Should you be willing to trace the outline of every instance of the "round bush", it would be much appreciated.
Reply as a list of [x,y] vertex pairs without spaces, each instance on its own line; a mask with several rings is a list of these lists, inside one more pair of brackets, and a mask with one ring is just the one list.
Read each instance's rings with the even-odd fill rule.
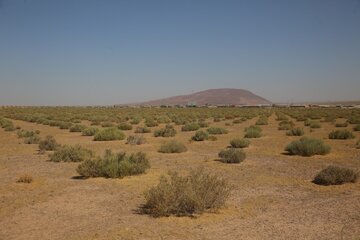
[[82,135],[85,136],[94,136],[99,130],[98,128],[94,127],[88,127],[82,130]]
[[93,154],[94,153],[90,150],[83,148],[79,145],[72,146],[66,145],[64,145],[55,150],[55,152],[51,155],[50,156],[50,161],[57,162],[62,162],[60,161],[67,162],[79,162],[88,159],[92,158]]
[[203,141],[207,140],[209,136],[207,132],[200,130],[196,132],[194,136],[192,136],[192,140],[197,141]]
[[245,136],[243,137],[248,138],[258,138],[262,136],[262,129],[258,126],[253,125],[247,128],[245,128]]
[[230,145],[234,148],[245,148],[249,146],[250,142],[248,139],[234,138],[236,139],[232,139],[230,142]]
[[340,139],[344,140],[346,139],[350,139],[354,138],[354,137],[353,133],[347,130],[335,130],[330,133],[329,134],[329,139]]
[[315,139],[304,137],[299,140],[294,141],[287,145],[285,149],[289,154],[294,155],[307,156],[320,155],[324,155],[330,152],[331,149],[329,145],[325,144],[322,140],[318,139]]
[[246,157],[246,154],[242,151],[237,149],[231,148],[229,149],[227,149],[220,151],[218,155],[220,159],[223,163],[239,163],[243,161]]
[[291,136],[300,136],[304,135],[304,130],[302,128],[296,127],[298,128],[294,128],[286,132],[286,135]]
[[154,133],[154,137],[173,137],[175,136],[177,132],[176,131],[172,125],[166,125],[166,127],[155,131]]
[[52,151],[57,150],[55,149],[59,147],[59,145],[56,141],[54,137],[50,135],[47,135],[45,139],[40,141],[39,143],[39,147],[40,153],[44,153],[46,151]]
[[125,139],[125,135],[123,132],[116,128],[107,128],[99,131],[94,135],[94,141],[106,141],[121,140]]
[[207,132],[210,134],[215,135],[226,134],[229,132],[226,129],[218,127],[211,127],[207,129]]
[[200,129],[200,125],[197,123],[189,123],[185,125],[181,128],[181,131],[195,131],[199,129]]
[[187,150],[186,146],[182,143],[175,140],[171,140],[173,141],[170,141],[161,145],[159,149],[159,152],[164,153],[177,153],[186,152]]
[[313,182],[320,185],[339,185],[345,183],[353,183],[357,181],[358,177],[359,174],[354,171],[351,169],[341,167],[333,166],[329,166],[318,173],[315,177]]
[[118,125],[118,128],[121,130],[132,130],[132,128],[133,128],[131,124],[126,123],[122,123]]
[[144,213],[149,214],[155,217],[168,216],[172,215],[179,216],[191,216],[194,214],[200,214],[206,211],[220,208],[224,205],[230,194],[231,189],[229,184],[219,176],[207,172],[202,169],[198,169],[196,170],[192,170],[188,176],[181,176],[176,172],[171,172],[168,177],[162,176],[158,185],[145,192],[145,196],[146,202],[142,210]]

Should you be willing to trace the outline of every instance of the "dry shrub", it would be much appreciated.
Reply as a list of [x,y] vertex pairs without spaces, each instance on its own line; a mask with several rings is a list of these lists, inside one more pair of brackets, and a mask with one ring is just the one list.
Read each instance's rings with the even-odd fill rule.
[[121,130],[132,130],[133,126],[130,124],[126,123],[122,123],[118,125],[118,128]]
[[231,147],[236,148],[245,148],[249,146],[250,142],[248,139],[235,138],[230,141],[230,143]]
[[56,141],[54,137],[50,135],[47,135],[45,139],[40,141],[39,144],[39,149],[40,153],[44,153],[46,151],[52,151],[57,150],[55,149],[59,147],[59,145]]
[[230,194],[231,189],[227,181],[216,175],[209,173],[202,169],[191,170],[188,176],[181,176],[176,172],[171,172],[166,176],[161,176],[159,184],[145,192],[146,203],[142,209],[144,213],[157,217],[174,215],[177,216],[192,216],[195,214],[200,214],[206,211],[214,211],[220,208],[224,205]]
[[227,149],[220,151],[218,155],[220,159],[221,162],[226,163],[239,163],[246,159],[246,154],[241,150],[239,150],[234,148],[230,148],[228,149]]
[[84,126],[86,125],[77,124],[75,125],[74,125],[70,128],[70,132],[81,132],[88,127]]
[[351,132],[347,130],[335,130],[330,133],[329,134],[329,139],[340,139],[344,140],[347,139],[351,139],[355,137],[352,132]]
[[262,130],[259,126],[253,125],[247,128],[245,128],[245,133],[244,137],[247,138],[258,138],[262,136]]
[[165,128],[160,129],[155,131],[154,133],[154,137],[173,137],[175,136],[177,132],[176,131],[172,125],[166,125]]
[[82,130],[82,136],[94,136],[99,130],[98,128],[94,127],[88,127]]
[[128,136],[127,140],[127,144],[134,145],[140,145],[146,143],[146,140],[143,135],[131,135],[129,136]]
[[139,152],[134,154],[128,155],[125,152],[113,154],[111,150],[106,150],[104,156],[93,160],[88,159],[83,162],[78,166],[77,171],[81,176],[88,177],[95,177],[118,178],[122,178],[126,176],[142,174],[149,168],[150,168],[150,164],[145,154],[146,153]]
[[121,140],[125,139],[125,135],[123,132],[118,129],[114,127],[115,128],[108,128],[100,130],[94,135],[94,141],[108,141]]
[[220,127],[211,127],[207,129],[207,131],[209,134],[216,135],[226,134],[229,132],[225,129]]
[[93,152],[90,150],[83,148],[79,145],[72,146],[68,145],[64,145],[56,149],[54,153],[50,155],[50,161],[57,162],[62,162],[60,161],[67,162],[78,162],[93,158]]
[[330,152],[331,149],[329,145],[325,144],[322,140],[318,139],[314,139],[306,137],[303,137],[299,140],[297,140],[292,142],[288,145],[287,145],[285,149],[289,154],[294,155],[307,156],[320,155],[324,155]]
[[285,133],[287,134],[285,135],[290,136],[303,136],[304,134],[304,130],[302,128],[298,127],[297,128],[293,128]]
[[199,129],[200,129],[200,125],[198,123],[194,122],[190,123],[188,123],[181,128],[181,131],[195,131]]
[[17,181],[15,182],[20,183],[31,183],[33,181],[33,177],[32,176],[28,174],[25,174],[21,176],[17,179]]
[[334,166],[330,166],[320,171],[315,177],[313,181],[315,183],[321,185],[339,185],[345,183],[352,183],[356,182],[359,176],[359,174],[354,171],[354,170],[346,168]]
[[198,132],[197,130],[194,136],[192,136],[192,140],[197,141],[204,141],[208,139],[209,137],[208,133],[202,130],[199,130]]
[[137,127],[134,132],[137,133],[150,133],[151,131],[151,129],[147,127]]
[[162,153],[179,153],[186,152],[187,150],[186,146],[182,143],[175,140],[171,140],[171,141],[165,143],[161,145],[158,151]]

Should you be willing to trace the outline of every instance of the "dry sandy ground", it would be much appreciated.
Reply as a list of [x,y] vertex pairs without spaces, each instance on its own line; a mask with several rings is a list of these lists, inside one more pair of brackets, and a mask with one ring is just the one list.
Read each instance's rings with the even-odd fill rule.
[[[19,121],[14,121],[16,125],[28,130],[40,129],[42,137],[51,133],[62,144],[80,144],[101,154],[107,147],[116,151],[125,150],[129,152],[145,151],[150,159],[152,168],[145,174],[121,179],[105,179],[101,178],[82,180],[76,179],[76,163],[49,163],[47,155],[37,155],[37,145],[26,145],[12,132],[5,132],[0,129],[0,240],[22,239],[26,240],[53,239],[186,239],[360,239],[360,183],[337,186],[318,186],[311,182],[316,172],[331,164],[345,166],[360,170],[360,151],[354,148],[356,140],[324,140],[332,146],[332,152],[326,156],[302,157],[284,155],[283,150],[287,143],[299,137],[285,137],[285,132],[277,130],[277,123],[272,115],[269,126],[264,126],[264,136],[258,139],[252,139],[250,148],[246,149],[247,157],[243,163],[234,165],[223,164],[215,160],[219,151],[227,146],[230,139],[236,136],[243,136],[243,129],[254,123],[256,119],[232,126],[225,126],[231,133],[219,136],[216,142],[188,142],[193,132],[184,133],[179,131],[175,138],[188,145],[189,152],[179,154],[165,154],[157,153],[158,146],[167,139],[153,138],[151,134],[145,134],[149,143],[139,146],[126,146],[125,141],[103,142],[94,142],[91,137],[83,137],[78,133],[72,133],[52,127]],[[138,213],[138,209],[144,202],[143,191],[156,184],[160,175],[170,170],[185,172],[196,166],[202,166],[229,179],[234,189],[225,208],[216,213],[207,213],[195,218],[181,217],[154,218]],[[310,133],[306,128],[306,135],[324,138],[335,126],[322,122],[322,128]],[[25,173],[31,174],[35,180],[30,184],[16,183],[16,178]],[[224,122],[212,125],[224,126]]]

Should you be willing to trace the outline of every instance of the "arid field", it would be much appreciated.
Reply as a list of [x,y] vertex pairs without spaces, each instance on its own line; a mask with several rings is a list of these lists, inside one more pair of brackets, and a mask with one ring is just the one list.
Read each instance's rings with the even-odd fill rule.
[[[331,108],[322,109],[258,108],[109,108],[41,108],[33,107],[23,108],[9,107],[0,109],[3,128],[0,128],[0,240],[22,239],[27,240],[49,239],[53,240],[108,239],[319,239],[360,239],[360,180],[332,185],[321,185],[313,182],[315,176],[322,170],[331,165],[349,169],[356,173],[360,172],[360,126],[360,110]],[[157,185],[161,176],[175,170],[183,177],[199,167],[225,181],[231,190],[225,204],[220,207],[182,216],[171,214],[167,216],[155,216],[142,211],[146,200],[144,192]],[[140,151],[145,153],[150,165],[144,173],[121,177],[81,177],[77,169],[80,162],[49,161],[54,151],[39,152],[39,141],[49,135],[53,136],[59,145],[78,145],[93,152],[93,157],[102,156],[107,149],[117,152],[135,153]],[[229,147],[231,139],[244,137],[245,129],[257,123],[262,130],[260,137],[248,138],[250,146],[237,150],[246,153],[246,158],[238,163],[226,164],[219,158],[218,152]],[[305,136],[321,140],[332,149],[324,155],[301,156],[292,154],[284,150],[288,144]],[[104,141],[94,141],[95,136],[83,136],[82,131],[89,126],[99,129],[125,129],[130,124],[131,130],[120,130],[125,136],[124,140]],[[206,131],[212,127],[224,128],[228,133],[214,135],[205,141],[191,140],[197,130]],[[162,153],[157,150],[171,139],[184,144],[187,150],[180,153]],[[174,127],[176,134],[170,137],[154,136],[155,131],[164,128],[168,124]],[[35,132],[39,139],[32,144],[25,143],[27,137],[19,137],[22,130]],[[351,132],[348,139],[330,139],[329,134],[335,130]],[[127,138],[131,135],[142,135],[146,142],[138,145],[127,144]],[[183,126],[190,123],[202,123],[204,127],[191,131],[182,131]],[[290,136],[286,133],[298,127],[303,131],[303,136]],[[150,133],[134,133],[138,126],[149,125]],[[77,124],[80,130],[72,133],[69,129]],[[283,120],[285,130],[279,130],[279,124]],[[259,118],[267,120],[267,124],[258,122]],[[29,184],[19,178],[30,178]]]

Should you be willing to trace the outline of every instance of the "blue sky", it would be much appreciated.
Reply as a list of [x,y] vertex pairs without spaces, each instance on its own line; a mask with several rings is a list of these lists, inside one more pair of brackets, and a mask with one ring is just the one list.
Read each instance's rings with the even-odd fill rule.
[[236,1],[166,0],[162,1],[118,0],[0,0],[0,104],[31,105],[98,105],[123,103],[153,99],[213,88],[244,88],[275,102],[323,101],[332,100],[360,100],[360,0],[310,0]]

